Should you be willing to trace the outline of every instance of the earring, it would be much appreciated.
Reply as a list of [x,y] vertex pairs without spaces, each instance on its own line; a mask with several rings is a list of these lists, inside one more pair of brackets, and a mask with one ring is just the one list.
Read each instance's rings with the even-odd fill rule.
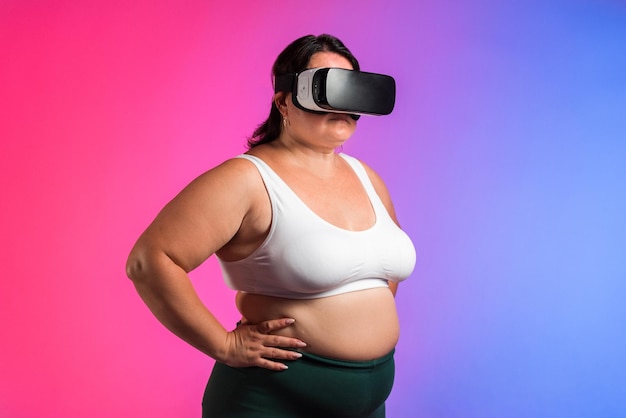
[[287,119],[283,117],[283,120],[282,118],[284,128],[288,127],[287,126]]

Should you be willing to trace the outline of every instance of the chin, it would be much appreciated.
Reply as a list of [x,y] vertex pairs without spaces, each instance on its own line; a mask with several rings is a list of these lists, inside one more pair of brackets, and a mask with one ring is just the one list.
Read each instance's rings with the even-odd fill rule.
[[352,136],[351,134],[347,136],[338,136],[334,137],[332,142],[336,143],[335,147],[340,147],[344,145],[351,137]]

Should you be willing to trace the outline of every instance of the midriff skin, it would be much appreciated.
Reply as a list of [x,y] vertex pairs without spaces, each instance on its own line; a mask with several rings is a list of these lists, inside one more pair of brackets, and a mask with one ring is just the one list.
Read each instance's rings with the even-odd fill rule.
[[310,353],[338,359],[360,361],[376,359],[390,352],[395,346],[399,337],[399,325],[394,296],[388,288],[375,288],[316,299],[288,299],[238,292],[236,300],[237,306],[243,317],[243,322],[254,324],[267,320],[281,318],[292,318],[296,320],[294,324],[273,333],[275,334],[297,338],[308,344],[301,350]]

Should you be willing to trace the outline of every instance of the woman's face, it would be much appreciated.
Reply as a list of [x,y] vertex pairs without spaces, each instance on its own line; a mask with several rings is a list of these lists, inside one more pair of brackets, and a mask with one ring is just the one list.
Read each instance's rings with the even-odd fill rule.
[[[318,114],[304,111],[296,107],[293,103],[290,96],[285,99],[286,109],[282,112],[287,120],[287,125],[282,132],[295,140],[318,147],[335,149],[351,137],[356,128],[356,121],[347,114],[334,113]],[[353,70],[352,64],[344,57],[334,52],[317,52],[311,58],[307,68],[315,68],[328,67]]]

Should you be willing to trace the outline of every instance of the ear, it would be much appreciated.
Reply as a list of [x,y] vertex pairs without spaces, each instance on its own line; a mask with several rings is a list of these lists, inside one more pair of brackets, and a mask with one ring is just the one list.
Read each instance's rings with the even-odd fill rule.
[[282,92],[278,92],[274,94],[273,101],[275,105],[283,116],[286,116],[288,111],[287,110],[287,103],[288,95],[291,93]]

